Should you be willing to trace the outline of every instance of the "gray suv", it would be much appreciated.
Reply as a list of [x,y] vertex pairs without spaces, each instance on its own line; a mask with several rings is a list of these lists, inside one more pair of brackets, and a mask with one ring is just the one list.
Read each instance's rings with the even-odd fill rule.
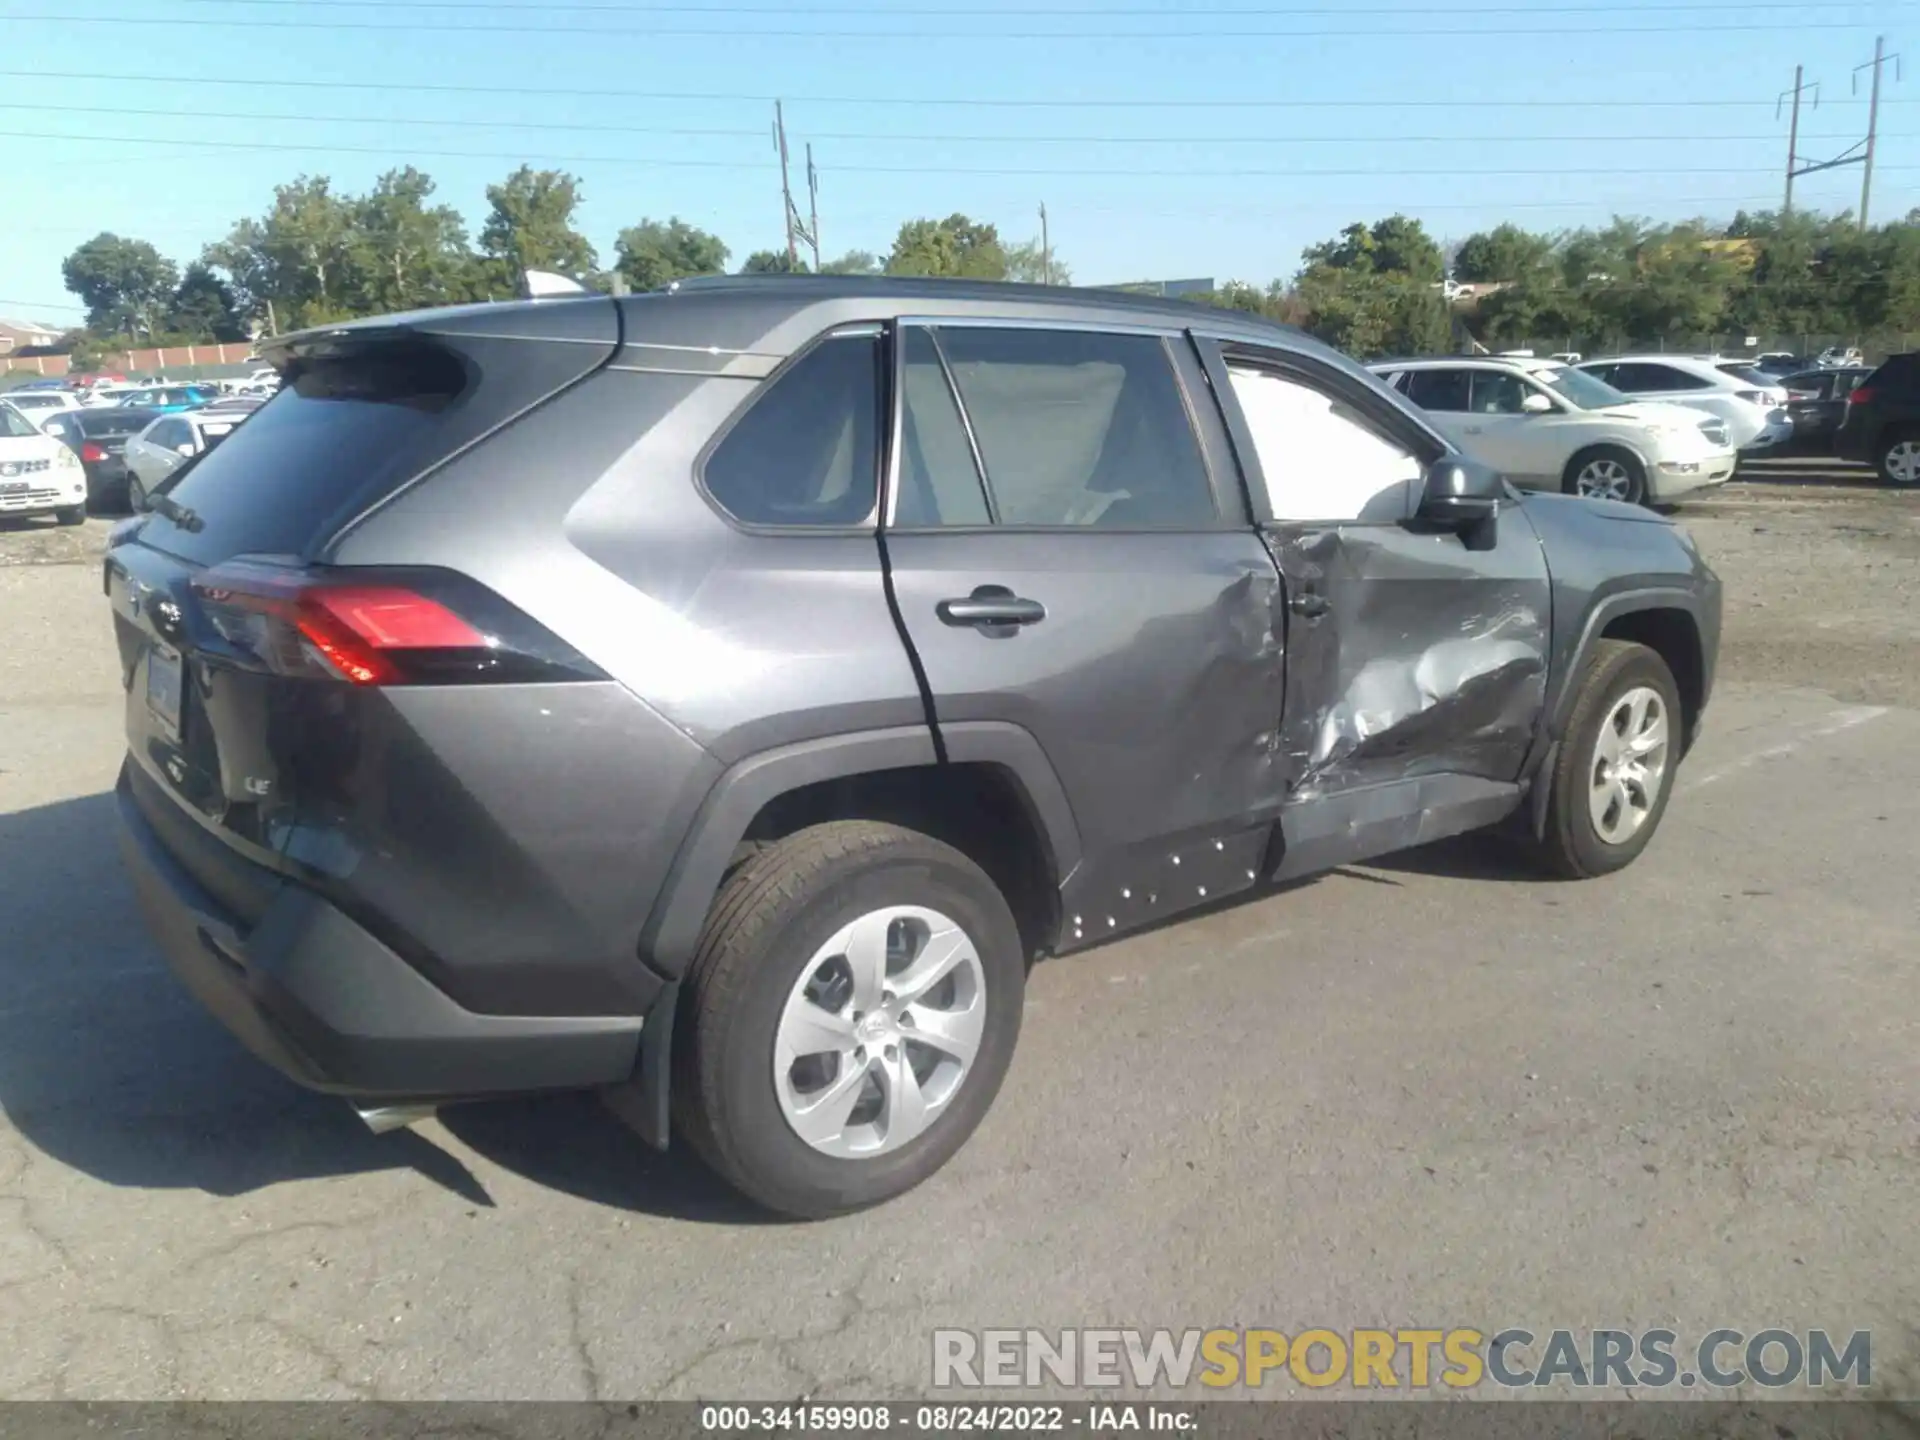
[[1719,629],[1720,587],[1681,529],[1638,507],[1517,491],[1455,454],[1420,414],[1358,366],[1297,332],[1231,313],[1112,294],[955,283],[794,277],[691,282],[645,296],[539,300],[396,316],[266,342],[285,387],[227,442],[173,476],[109,549],[104,575],[128,693],[123,848],[149,922],[181,980],[263,1060],[386,1125],[458,1099],[590,1087],[651,1144],[676,1131],[727,1180],[774,1211],[819,1217],[891,1198],[940,1168],[982,1119],[1009,1067],[1028,965],[1287,879],[1481,827],[1502,826],[1565,877],[1618,870],[1647,846],[1708,701]]

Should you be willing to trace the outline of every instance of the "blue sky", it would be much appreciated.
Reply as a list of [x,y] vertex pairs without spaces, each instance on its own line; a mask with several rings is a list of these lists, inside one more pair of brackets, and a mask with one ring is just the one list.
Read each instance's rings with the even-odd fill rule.
[[[1542,230],[1605,222],[1615,212],[1661,218],[1778,206],[1787,129],[1774,104],[1800,62],[1822,98],[1802,119],[1804,154],[1835,155],[1865,134],[1866,102],[1848,83],[1881,31],[1897,52],[1920,9],[1912,0],[1837,5],[1484,0],[981,0],[580,0],[579,4],[381,0],[0,0],[0,315],[78,320],[59,273],[62,256],[101,229],[147,238],[183,264],[297,173],[324,174],[354,192],[394,165],[417,163],[478,229],[486,186],[522,160],[568,168],[584,180],[583,228],[606,258],[622,225],[675,214],[720,234],[739,259],[782,241],[777,167],[768,136],[773,96],[783,96],[792,143],[815,142],[824,250],[886,250],[901,219],[963,211],[1024,240],[1046,204],[1055,248],[1081,282],[1198,276],[1266,281],[1295,271],[1301,248],[1357,220],[1404,210],[1452,239],[1507,218]],[[1884,220],[1920,204],[1920,82],[1899,84],[1887,67],[1873,213]],[[1799,181],[1796,203],[1826,210],[1857,205],[1861,170],[1850,167]]]

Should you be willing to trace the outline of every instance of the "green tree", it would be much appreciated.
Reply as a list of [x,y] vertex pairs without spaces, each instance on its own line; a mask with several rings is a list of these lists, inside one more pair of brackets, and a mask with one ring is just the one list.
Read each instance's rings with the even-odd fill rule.
[[1438,283],[1444,272],[1444,259],[1437,243],[1428,234],[1420,221],[1396,214],[1368,226],[1358,223],[1347,226],[1337,238],[1309,248],[1302,257],[1309,269],[1334,270],[1403,275],[1423,283]]
[[902,224],[885,266],[887,274],[900,275],[1001,280],[1007,277],[1008,259],[994,225],[973,222],[967,216],[956,213],[943,220],[917,219]]
[[86,304],[88,327],[132,337],[150,335],[161,326],[179,276],[177,267],[148,242],[104,232],[76,248],[62,264],[65,286]]
[[170,301],[165,322],[166,330],[189,338],[191,342],[235,343],[248,338],[248,328],[239,311],[232,289],[204,262],[196,261],[188,266]]
[[1307,249],[1294,294],[1304,312],[1304,324],[1313,334],[1340,349],[1363,357],[1427,353],[1446,349],[1452,336],[1451,319],[1439,288],[1444,262],[1439,248],[1419,222],[1397,214],[1369,226],[1355,223],[1331,240]]
[[728,247],[716,236],[674,217],[665,222],[646,220],[621,231],[616,241],[616,268],[636,290],[654,290],[680,278],[724,272],[729,252]]
[[349,247],[353,271],[351,291],[356,308],[369,313],[394,312],[454,303],[472,298],[473,264],[463,220],[453,206],[428,204],[437,187],[429,176],[410,166],[383,174],[369,193],[352,202],[352,235]]
[[1554,242],[1551,236],[1526,231],[1510,223],[1504,223],[1489,231],[1475,233],[1462,242],[1454,257],[1452,272],[1456,280],[1479,283],[1496,282],[1517,282],[1536,277],[1549,264],[1554,252]]
[[877,275],[882,273],[883,267],[880,259],[868,251],[852,250],[833,260],[823,261],[820,268],[822,274],[835,275]]
[[743,264],[740,274],[772,274],[807,273],[808,267],[804,260],[795,261],[785,250],[761,250],[752,253]]
[[1004,247],[1006,262],[1005,278],[1012,281],[1067,286],[1072,284],[1071,269],[1059,256],[1057,251],[1050,254],[1044,251],[1038,238]]
[[491,209],[480,235],[480,249],[493,264],[488,268],[488,283],[513,294],[525,270],[536,269],[578,278],[594,271],[598,263],[594,248],[572,223],[581,198],[580,181],[561,170],[535,170],[524,164],[499,184],[488,187],[486,193]]

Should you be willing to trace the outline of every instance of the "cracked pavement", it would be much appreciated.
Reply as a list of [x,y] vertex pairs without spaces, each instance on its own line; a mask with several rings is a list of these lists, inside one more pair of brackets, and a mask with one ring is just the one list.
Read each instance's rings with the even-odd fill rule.
[[774,1224],[729,1196],[683,1155],[654,1156],[584,1096],[454,1108],[412,1131],[373,1137],[341,1103],[301,1092],[249,1058],[173,984],[141,930],[112,843],[110,787],[121,747],[117,674],[91,563],[0,564],[0,1333],[0,1398],[386,1399],[911,1398],[927,1389],[934,1327],[1478,1325],[1873,1329],[1877,1374],[1919,1396],[1912,1327],[1920,1315],[1920,974],[1912,861],[1920,835],[1920,502],[1850,485],[1742,483],[1683,513],[1728,585],[1728,640],[1710,723],[1653,849],[1625,875],[1574,887],[1516,877],[1480,846],[1454,844],[1348,871],[1037,969],[1013,1074],[986,1126],[943,1175],[889,1207],[826,1224]]

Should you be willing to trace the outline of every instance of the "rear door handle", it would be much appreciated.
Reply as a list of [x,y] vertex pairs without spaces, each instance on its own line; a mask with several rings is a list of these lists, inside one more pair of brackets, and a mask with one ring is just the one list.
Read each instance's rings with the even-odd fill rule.
[[1293,596],[1289,602],[1289,607],[1294,613],[1306,618],[1317,618],[1327,613],[1330,608],[1329,602],[1324,595],[1314,592],[1305,592]]
[[968,597],[943,599],[936,606],[936,613],[943,622],[955,626],[976,626],[985,628],[1030,625],[1044,620],[1047,611],[1040,602],[1016,596],[1004,586],[978,586]]

